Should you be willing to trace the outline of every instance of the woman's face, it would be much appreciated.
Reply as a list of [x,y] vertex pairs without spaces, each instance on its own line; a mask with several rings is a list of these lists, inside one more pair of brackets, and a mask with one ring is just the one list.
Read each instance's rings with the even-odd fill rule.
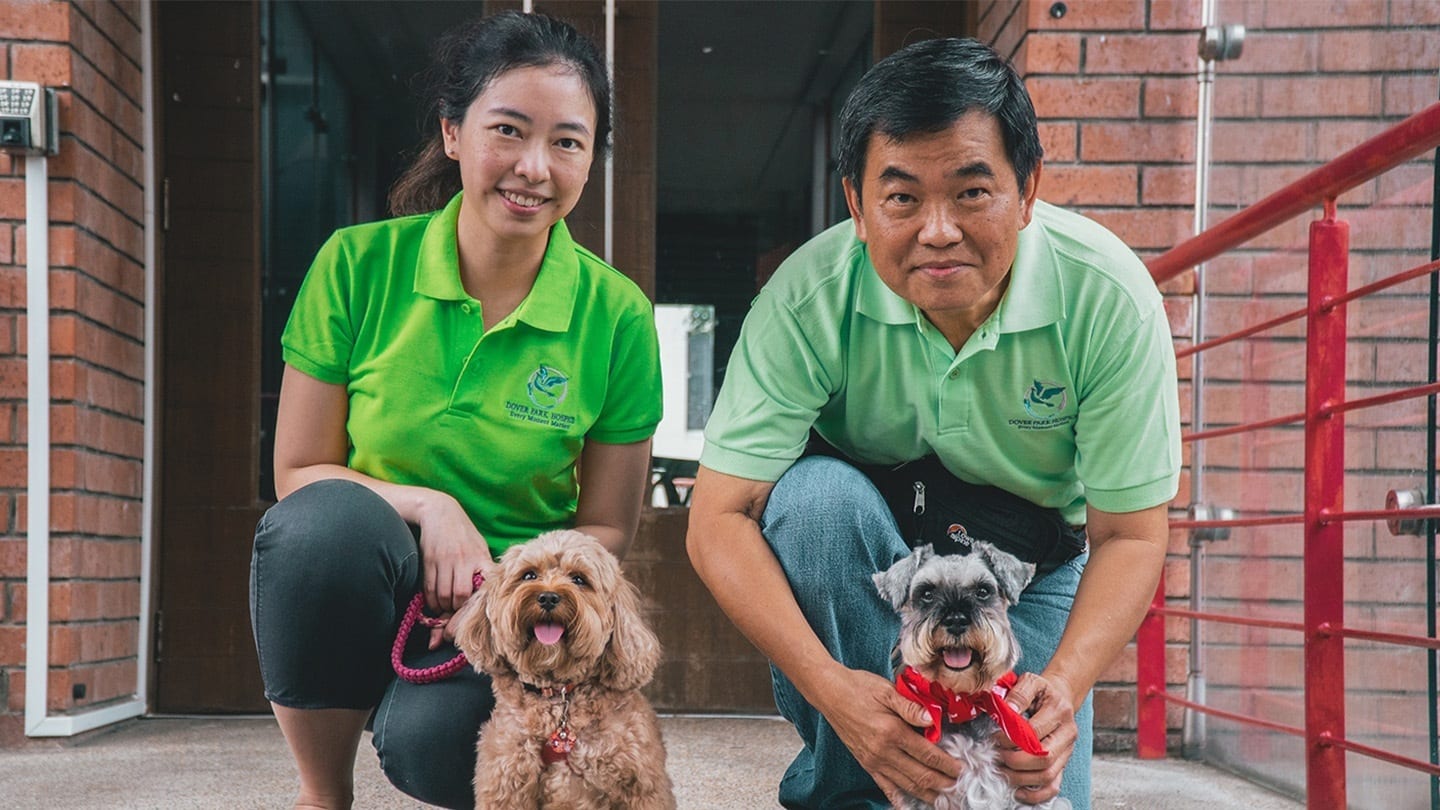
[[544,238],[551,226],[574,209],[587,180],[595,149],[596,109],[583,79],[567,65],[514,68],[495,77],[469,107],[461,122],[442,118],[441,127],[447,155],[459,162],[463,189],[462,220],[489,230],[502,239]]

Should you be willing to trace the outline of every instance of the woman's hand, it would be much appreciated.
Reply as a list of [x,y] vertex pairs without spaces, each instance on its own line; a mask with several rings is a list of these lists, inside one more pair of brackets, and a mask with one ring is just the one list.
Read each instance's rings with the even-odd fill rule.
[[420,561],[423,568],[423,591],[427,608],[434,614],[452,614],[462,606],[474,590],[473,581],[474,574],[490,566],[493,562],[486,542],[457,501],[447,494],[433,490],[421,503],[416,513],[416,522],[420,529]]

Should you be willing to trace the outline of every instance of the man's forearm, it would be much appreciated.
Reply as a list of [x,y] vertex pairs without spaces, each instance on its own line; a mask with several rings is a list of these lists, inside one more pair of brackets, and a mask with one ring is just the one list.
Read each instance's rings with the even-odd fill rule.
[[1165,542],[1154,537],[1117,536],[1095,545],[1077,591],[1069,620],[1056,653],[1043,674],[1066,684],[1075,707],[1079,706],[1100,676],[1134,635],[1153,597],[1165,559]]
[[688,543],[693,566],[722,609],[739,630],[818,708],[820,687],[825,683],[824,672],[838,665],[820,642],[804,618],[782,569],[754,521],[739,513],[704,521],[704,525],[692,524]]

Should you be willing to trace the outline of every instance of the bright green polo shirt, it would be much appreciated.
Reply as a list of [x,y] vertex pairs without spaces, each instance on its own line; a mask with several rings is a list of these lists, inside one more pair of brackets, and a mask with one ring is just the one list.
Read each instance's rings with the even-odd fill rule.
[[878,278],[849,220],[826,230],[789,257],[756,298],[746,319],[706,432],[701,464],[717,471],[753,480],[774,481],[802,454],[812,424],[826,440],[858,461],[897,464],[935,452],[952,472],[969,482],[990,484],[1061,511],[1073,523],[1084,523],[1086,503],[1108,512],[1130,512],[1168,502],[1177,492],[1180,466],[1178,395],[1172,339],[1160,296],[1144,265],[1119,239],[1092,220],[1038,201],[1032,221],[1022,232],[1009,286],[993,314],[957,353],[914,305],[896,295]]
[[626,444],[650,438],[662,416],[659,353],[651,303],[634,283],[573,241],[563,221],[554,225],[534,287],[514,312],[485,333],[480,302],[466,294],[459,276],[456,225],[461,198],[458,194],[444,210],[339,229],[320,249],[304,281],[282,339],[284,362],[319,381],[345,386],[348,396],[349,467],[388,482],[435,488],[456,497],[495,553],[549,530],[572,525],[578,494],[576,462],[585,441]]

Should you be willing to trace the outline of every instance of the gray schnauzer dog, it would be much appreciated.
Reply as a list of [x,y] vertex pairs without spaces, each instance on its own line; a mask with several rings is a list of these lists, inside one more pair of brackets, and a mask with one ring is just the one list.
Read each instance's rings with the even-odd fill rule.
[[[929,710],[933,722],[925,736],[962,762],[963,770],[955,785],[941,793],[933,810],[1070,810],[1071,802],[1059,797],[1037,806],[1019,804],[999,767],[999,750],[993,738],[1002,730],[1020,747],[1040,756],[1046,753],[1028,722],[1003,700],[1016,678],[1012,670],[1021,656],[1006,613],[1034,575],[1035,567],[985,542],[974,542],[972,552],[961,555],[937,555],[929,545],[919,547],[873,579],[880,593],[901,615],[901,631],[897,649],[903,667],[897,679],[897,691]],[[901,810],[925,810],[933,806],[909,796]]]

